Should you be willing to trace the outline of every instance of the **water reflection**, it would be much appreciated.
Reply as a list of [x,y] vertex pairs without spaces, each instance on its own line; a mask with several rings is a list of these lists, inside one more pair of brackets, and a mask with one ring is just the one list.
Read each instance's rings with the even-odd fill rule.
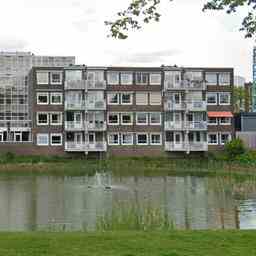
[[109,177],[115,189],[91,188],[94,183],[94,177],[22,177],[0,178],[0,231],[18,231],[41,230],[47,227],[58,230],[95,230],[98,216],[111,213],[116,205],[120,203],[135,205],[137,209],[142,209],[149,204],[153,207],[162,209],[169,220],[174,222],[176,228],[181,229],[256,229],[256,184],[254,180],[241,183],[235,182],[232,178],[200,177],[189,176],[183,177],[166,176],[162,177]]

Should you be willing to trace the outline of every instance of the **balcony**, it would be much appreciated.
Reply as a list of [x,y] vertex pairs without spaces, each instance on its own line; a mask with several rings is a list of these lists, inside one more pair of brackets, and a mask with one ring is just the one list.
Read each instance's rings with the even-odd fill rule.
[[85,109],[85,105],[83,101],[79,101],[75,102],[76,101],[72,102],[66,101],[65,104],[65,110],[83,110]]
[[201,81],[192,81],[182,80],[184,81],[176,82],[170,81],[166,81],[164,82],[164,86],[165,90],[206,90],[206,86],[205,82]]
[[169,142],[165,142],[165,150],[168,151],[186,152],[188,153],[190,152],[194,152],[198,151],[199,152],[204,151],[208,151],[208,146],[207,142],[189,142],[187,143],[183,142],[179,143]]
[[65,81],[65,90],[85,90],[86,88],[86,84],[85,80],[76,80],[74,81]]
[[107,127],[107,126],[105,121],[97,121],[93,122],[85,122],[85,126],[88,131],[106,131]]
[[193,130],[198,131],[203,130],[207,130],[207,122],[205,121],[192,122],[186,121],[188,122],[182,121],[177,122],[173,121],[166,121],[165,124],[165,129],[166,131],[185,130]]
[[104,90],[106,89],[106,82],[105,80],[101,81],[86,80],[87,89],[89,89]]
[[10,131],[31,131],[31,127],[32,127],[31,121],[27,121],[11,120],[7,120],[5,121],[0,121],[0,131],[8,131],[6,130],[10,129]]
[[177,104],[173,101],[166,101],[164,105],[164,110],[167,111],[178,111],[185,110],[186,108],[186,106],[184,102],[181,102]]
[[93,143],[85,142],[66,142],[65,145],[65,151],[72,152],[105,152],[107,149],[107,143],[103,141],[99,142],[95,142]]
[[84,130],[85,126],[84,128],[83,122],[67,121],[65,123],[65,130],[70,131],[79,131]]
[[186,130],[197,130],[195,131],[203,130],[207,130],[207,122],[205,121],[201,121],[195,122],[196,121],[192,122],[186,122],[185,127]]
[[207,106],[206,101],[198,100],[188,100],[187,103],[187,110],[192,111],[207,111]]
[[182,121],[178,122],[172,121],[165,121],[165,130],[182,130],[186,129],[184,127],[184,122]]
[[106,110],[106,104],[105,100],[97,100],[99,101],[91,102],[87,102],[86,106],[87,110]]

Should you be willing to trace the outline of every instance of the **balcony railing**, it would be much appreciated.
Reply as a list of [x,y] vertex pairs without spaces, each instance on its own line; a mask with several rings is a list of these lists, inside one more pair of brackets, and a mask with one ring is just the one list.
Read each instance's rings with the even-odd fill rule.
[[107,143],[103,141],[99,141],[101,142],[88,143],[90,142],[66,142],[65,145],[65,151],[74,152],[103,152],[107,150]]
[[84,130],[84,126],[83,122],[67,121],[65,123],[65,130],[72,131],[77,131]]
[[65,81],[65,89],[68,90],[85,90],[86,88],[86,84],[85,80],[78,80],[74,81]]
[[188,100],[186,104],[187,105],[187,109],[190,111],[205,111],[207,110],[207,106],[206,101],[200,100]]
[[68,110],[83,110],[85,107],[85,105],[83,101],[76,101],[78,102],[72,101],[74,102],[70,101],[66,101],[65,104],[65,109]]
[[104,121],[96,121],[92,123],[90,122],[85,122],[85,126],[88,131],[105,131],[107,128],[106,122]]
[[177,104],[177,103],[174,102],[169,100],[170,101],[166,101],[164,105],[164,110],[167,111],[183,110],[187,109],[186,108],[186,106],[185,102],[181,102]]
[[197,130],[195,131],[202,130],[207,130],[207,122],[205,121],[191,122],[187,121],[181,121],[177,122],[173,121],[165,121],[165,130]]
[[206,90],[206,86],[205,82],[201,81],[192,81],[182,80],[184,81],[176,82],[170,81],[166,81],[164,82],[164,86],[165,90]]
[[106,88],[106,82],[105,80],[101,81],[86,80],[87,88],[88,89],[94,89],[105,90]]
[[0,130],[6,130],[10,129],[10,131],[30,131],[32,126],[31,121],[25,121],[11,120],[7,120],[5,121],[0,121]]
[[105,100],[97,100],[99,101],[91,102],[87,102],[86,106],[87,110],[106,110],[106,104]]
[[165,142],[165,150],[168,151],[174,151],[187,152],[204,151],[208,151],[208,146],[207,142],[187,142],[189,143],[182,142],[178,143],[172,142]]

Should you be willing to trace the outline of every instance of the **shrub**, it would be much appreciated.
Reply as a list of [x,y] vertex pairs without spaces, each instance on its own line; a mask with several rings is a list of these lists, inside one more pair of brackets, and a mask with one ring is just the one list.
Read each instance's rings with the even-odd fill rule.
[[242,140],[238,138],[230,141],[225,144],[225,153],[227,156],[228,160],[233,160],[240,155],[244,154],[246,150]]

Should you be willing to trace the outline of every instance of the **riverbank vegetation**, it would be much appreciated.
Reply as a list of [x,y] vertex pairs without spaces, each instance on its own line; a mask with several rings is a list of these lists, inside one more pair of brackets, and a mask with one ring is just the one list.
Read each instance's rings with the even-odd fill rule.
[[38,256],[45,255],[49,256],[53,255],[84,256],[154,256],[202,256],[213,256],[217,255],[222,256],[230,255],[235,256],[239,256],[243,255],[247,256],[256,255],[256,249],[255,244],[256,236],[256,232],[252,231],[177,231],[155,232],[136,232],[125,231],[121,232],[84,233],[43,233],[0,233],[0,255],[11,256],[17,255],[24,256]]

